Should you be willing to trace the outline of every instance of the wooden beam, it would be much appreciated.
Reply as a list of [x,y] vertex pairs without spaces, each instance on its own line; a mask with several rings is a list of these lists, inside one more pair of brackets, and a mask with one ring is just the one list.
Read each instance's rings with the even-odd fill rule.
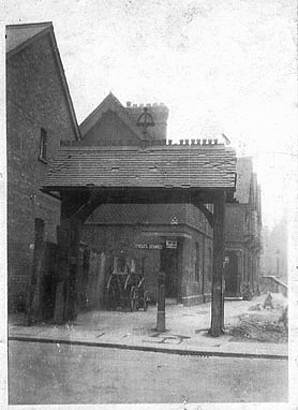
[[[47,192],[52,191],[60,193],[62,197],[66,194],[70,197],[75,197],[79,198],[79,195],[90,195],[90,193],[100,196],[102,203],[185,203],[189,202],[194,203],[198,202],[203,203],[212,203],[215,196],[221,190],[218,188],[203,188],[166,186],[156,187],[134,187],[130,186],[126,187],[104,187],[100,186],[84,185],[85,186],[67,187],[51,187],[50,189],[44,188],[41,189],[42,192]],[[231,193],[227,191],[228,197],[233,197],[234,189],[230,188]]]
[[35,219],[35,231],[34,248],[33,261],[31,270],[31,274],[29,283],[27,299],[27,315],[26,319],[27,325],[31,325],[32,321],[41,319],[40,298],[40,287],[42,271],[42,265],[44,256],[45,244],[44,238],[45,234],[45,222],[41,219]]
[[223,280],[223,272],[224,250],[225,245],[224,242],[224,227],[225,205],[225,192],[220,192],[214,202],[214,212],[213,216],[214,220],[213,233],[213,266],[212,289],[211,316],[211,327],[209,331],[211,336],[218,337],[223,333],[224,323],[224,315]]
[[73,218],[69,219],[62,219],[61,224],[57,231],[58,247],[58,270],[57,274],[58,280],[56,291],[54,319],[57,324],[62,323],[66,321],[70,321],[75,319],[77,312],[77,279],[79,276],[79,270],[80,266],[79,261],[79,250],[82,222],[78,219]]
[[79,252],[81,232],[81,227],[82,223],[80,219],[76,218],[72,218],[70,221],[70,236],[69,263],[68,276],[66,282],[66,296],[64,318],[65,321],[71,321],[75,319],[77,315],[77,303],[78,283],[80,264],[80,256]]
[[81,220],[83,223],[95,209],[102,204],[101,197],[102,197],[99,192],[90,190],[80,191],[75,189],[71,192],[63,192],[62,196],[61,213],[61,219],[73,219]]
[[57,281],[55,301],[54,318],[55,323],[60,324],[64,322],[65,314],[66,287],[66,283],[68,275],[69,267],[70,236],[71,235],[70,224],[70,220],[62,219],[61,224],[57,229],[57,242],[58,246],[57,261]]
[[214,221],[213,217],[213,213],[207,208],[205,204],[200,202],[196,202],[195,205],[204,215],[206,218],[208,222],[211,227],[212,229],[213,227]]

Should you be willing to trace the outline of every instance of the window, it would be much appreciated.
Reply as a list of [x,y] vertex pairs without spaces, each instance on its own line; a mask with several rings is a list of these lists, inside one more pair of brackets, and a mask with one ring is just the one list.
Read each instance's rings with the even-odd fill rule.
[[40,137],[40,148],[39,159],[42,161],[46,161],[47,159],[47,133],[45,129],[41,128]]

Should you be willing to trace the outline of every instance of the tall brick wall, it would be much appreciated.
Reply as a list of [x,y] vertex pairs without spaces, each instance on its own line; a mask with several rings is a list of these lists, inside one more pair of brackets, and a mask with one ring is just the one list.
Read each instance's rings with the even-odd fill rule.
[[53,158],[61,140],[69,140],[74,139],[74,128],[66,100],[65,94],[52,50],[49,36],[45,35],[17,53],[9,57],[7,61],[7,145],[8,175],[8,275],[9,307],[10,311],[24,306],[28,281],[32,264],[34,236],[34,218],[42,218],[46,223],[46,240],[56,242],[56,227],[59,223],[60,209],[59,201],[40,192],[40,184],[47,171],[47,164],[39,160],[41,127],[45,129],[48,135],[47,156],[49,161]]

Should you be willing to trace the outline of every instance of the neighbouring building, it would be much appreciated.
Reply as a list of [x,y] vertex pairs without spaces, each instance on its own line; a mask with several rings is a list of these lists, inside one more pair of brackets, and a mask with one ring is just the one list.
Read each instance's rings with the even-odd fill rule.
[[285,215],[273,228],[264,227],[263,240],[264,245],[263,260],[263,276],[273,276],[281,280],[286,283],[288,282],[288,276],[287,272],[288,268],[287,263],[288,241],[288,234],[287,219]]
[[40,23],[6,26],[6,58],[7,118],[7,161],[8,183],[8,295],[9,311],[24,310],[32,272],[34,247],[38,242],[38,237],[40,233],[46,245],[44,249],[44,262],[40,270],[44,273],[36,279],[43,282],[44,294],[37,296],[51,305],[54,299],[53,278],[55,270],[55,259],[51,255],[55,253],[56,235],[56,228],[60,220],[60,202],[57,197],[40,192],[41,181],[48,172],[48,164],[54,156],[62,141],[67,140],[79,140],[80,133],[65,76],[54,33],[52,23]]
[[253,170],[253,165],[251,157],[243,157],[237,159],[237,178],[235,198],[235,202],[226,204],[226,227],[225,231],[226,247],[225,282],[225,296],[239,296],[248,291],[254,294],[259,292],[260,261],[262,248],[261,239],[262,227],[261,204],[261,190],[257,181],[257,177]]

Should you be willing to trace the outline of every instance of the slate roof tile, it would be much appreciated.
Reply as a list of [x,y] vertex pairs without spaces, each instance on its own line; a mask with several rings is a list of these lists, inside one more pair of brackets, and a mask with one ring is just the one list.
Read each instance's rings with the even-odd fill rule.
[[66,147],[59,150],[56,158],[50,165],[48,174],[43,184],[44,188],[49,189],[56,187],[75,187],[93,185],[99,187],[149,187],[156,188],[170,186],[176,187],[217,188],[235,189],[236,155],[234,150],[219,143],[217,146],[167,146],[151,147],[143,149],[136,147]]

